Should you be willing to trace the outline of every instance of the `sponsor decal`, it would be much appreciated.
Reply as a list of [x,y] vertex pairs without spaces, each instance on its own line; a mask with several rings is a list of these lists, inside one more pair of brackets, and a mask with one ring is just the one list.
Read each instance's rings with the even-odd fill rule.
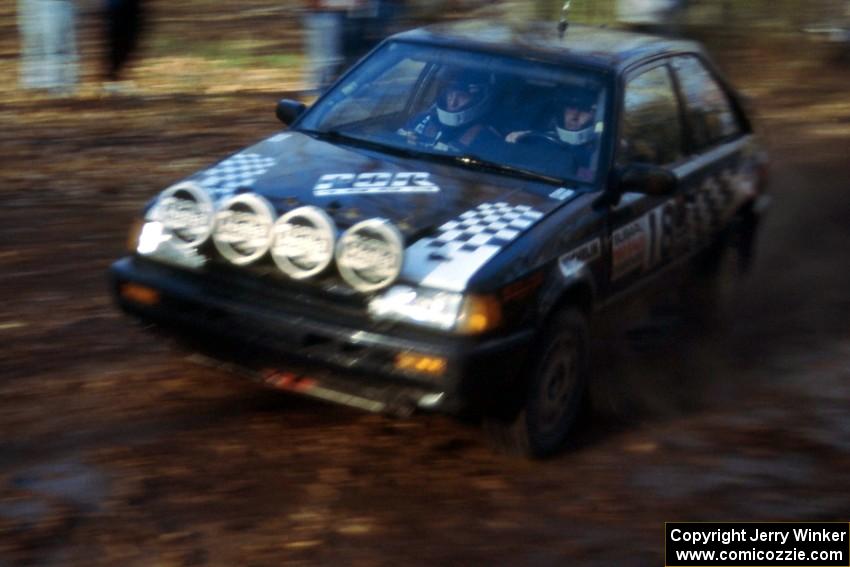
[[559,259],[559,265],[562,275],[566,278],[572,277],[583,269],[589,264],[600,257],[602,244],[600,238],[595,238],[578,247],[577,247],[563,255]]
[[632,222],[619,229],[612,235],[613,279],[624,276],[639,268],[647,269],[670,260],[698,247],[707,241],[721,229],[735,210],[742,193],[751,189],[754,182],[751,174],[726,170],[719,174],[706,177],[696,191],[674,197]]
[[451,291],[464,291],[469,280],[488,261],[521,234],[529,229],[543,217],[543,213],[525,205],[518,206],[500,203],[484,203],[439,227],[435,236],[421,239],[408,248],[402,273],[405,279],[429,287]]
[[647,266],[649,261],[650,244],[648,214],[639,219],[623,226],[615,231],[612,236],[612,280],[618,279]]
[[601,242],[599,238],[594,238],[586,243],[568,252],[560,257],[560,261],[565,262],[563,261],[577,260],[585,263],[589,263],[599,258],[601,254]]
[[316,196],[329,196],[369,194],[418,193],[432,193],[439,192],[440,188],[430,180],[430,174],[426,172],[369,172],[360,174],[348,173],[338,173],[322,175],[312,190]]

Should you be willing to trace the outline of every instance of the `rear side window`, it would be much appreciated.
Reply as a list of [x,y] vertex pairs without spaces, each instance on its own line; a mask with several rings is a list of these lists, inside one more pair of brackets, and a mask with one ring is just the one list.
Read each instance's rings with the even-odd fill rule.
[[673,66],[684,98],[686,118],[695,150],[699,151],[742,133],[742,129],[726,92],[699,59],[693,56],[680,56],[673,59]]
[[671,164],[682,158],[682,132],[678,102],[670,72],[666,66],[659,66],[643,73],[629,80],[625,90],[623,124],[620,141],[619,162],[623,164],[636,162],[660,165]]

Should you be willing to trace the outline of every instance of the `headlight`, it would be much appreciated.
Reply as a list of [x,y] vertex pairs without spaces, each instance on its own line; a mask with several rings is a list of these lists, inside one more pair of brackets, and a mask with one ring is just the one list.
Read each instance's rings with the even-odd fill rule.
[[197,248],[207,240],[212,233],[214,222],[214,207],[211,196],[199,186],[190,182],[185,182],[168,188],[162,192],[157,202],[147,215],[147,220],[161,223],[163,230],[174,237],[173,244],[178,247]]
[[328,267],[333,259],[336,228],[332,219],[320,209],[310,206],[304,206],[290,211],[277,220],[273,229],[274,234],[271,254],[275,263],[283,272],[296,279],[304,279],[320,273]]
[[246,265],[262,257],[270,249],[272,238],[272,227],[276,216],[273,206],[264,198],[254,194],[245,193],[235,196],[224,202],[216,215],[216,224],[213,236],[214,245],[222,255],[236,265]]
[[148,255],[156,253],[160,249],[160,245],[171,238],[166,234],[163,223],[154,221],[145,223],[139,228],[136,238],[136,244],[135,251],[143,255]]
[[445,331],[451,331],[461,334],[478,334],[497,328],[501,322],[501,307],[497,300],[489,296],[467,295],[458,293],[399,285],[393,287],[373,299],[369,304],[370,315],[376,319],[404,322]]
[[343,278],[354,288],[363,292],[374,291],[388,286],[393,283],[401,271],[403,256],[403,240],[401,234],[390,222],[383,219],[369,219],[355,224],[344,233],[337,244],[335,254],[339,271]]
[[435,290],[417,289],[407,286],[394,286],[386,292],[374,298],[369,304],[369,312],[376,319],[403,321],[443,330],[451,330],[457,322],[463,298],[462,294]]

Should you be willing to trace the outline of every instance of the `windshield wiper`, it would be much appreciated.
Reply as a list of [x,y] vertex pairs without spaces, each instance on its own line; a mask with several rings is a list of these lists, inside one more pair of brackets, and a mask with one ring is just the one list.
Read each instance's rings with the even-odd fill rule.
[[414,157],[420,155],[416,152],[395,146],[384,144],[370,140],[348,135],[336,130],[321,131],[301,129],[300,132],[314,137],[318,139],[335,142],[391,153],[408,157]]
[[326,131],[301,129],[300,132],[314,137],[320,139],[328,140],[345,143],[350,143],[353,145],[360,145],[364,143],[368,143],[368,140],[366,140],[345,134],[337,130],[330,130]]
[[[478,168],[492,170],[533,180],[557,184],[563,184],[564,180],[559,178],[518,167],[499,163],[483,159],[475,155],[471,154],[455,155],[448,154],[444,156],[450,159],[454,162]],[[431,155],[441,155],[439,154],[428,154]]]

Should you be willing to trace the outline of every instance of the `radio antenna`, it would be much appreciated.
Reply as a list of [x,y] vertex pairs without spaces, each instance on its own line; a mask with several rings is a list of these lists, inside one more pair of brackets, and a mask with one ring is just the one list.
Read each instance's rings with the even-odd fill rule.
[[567,18],[568,13],[571,6],[571,0],[566,0],[561,10],[561,18],[558,24],[559,39],[563,39],[566,31],[568,29],[569,25]]

